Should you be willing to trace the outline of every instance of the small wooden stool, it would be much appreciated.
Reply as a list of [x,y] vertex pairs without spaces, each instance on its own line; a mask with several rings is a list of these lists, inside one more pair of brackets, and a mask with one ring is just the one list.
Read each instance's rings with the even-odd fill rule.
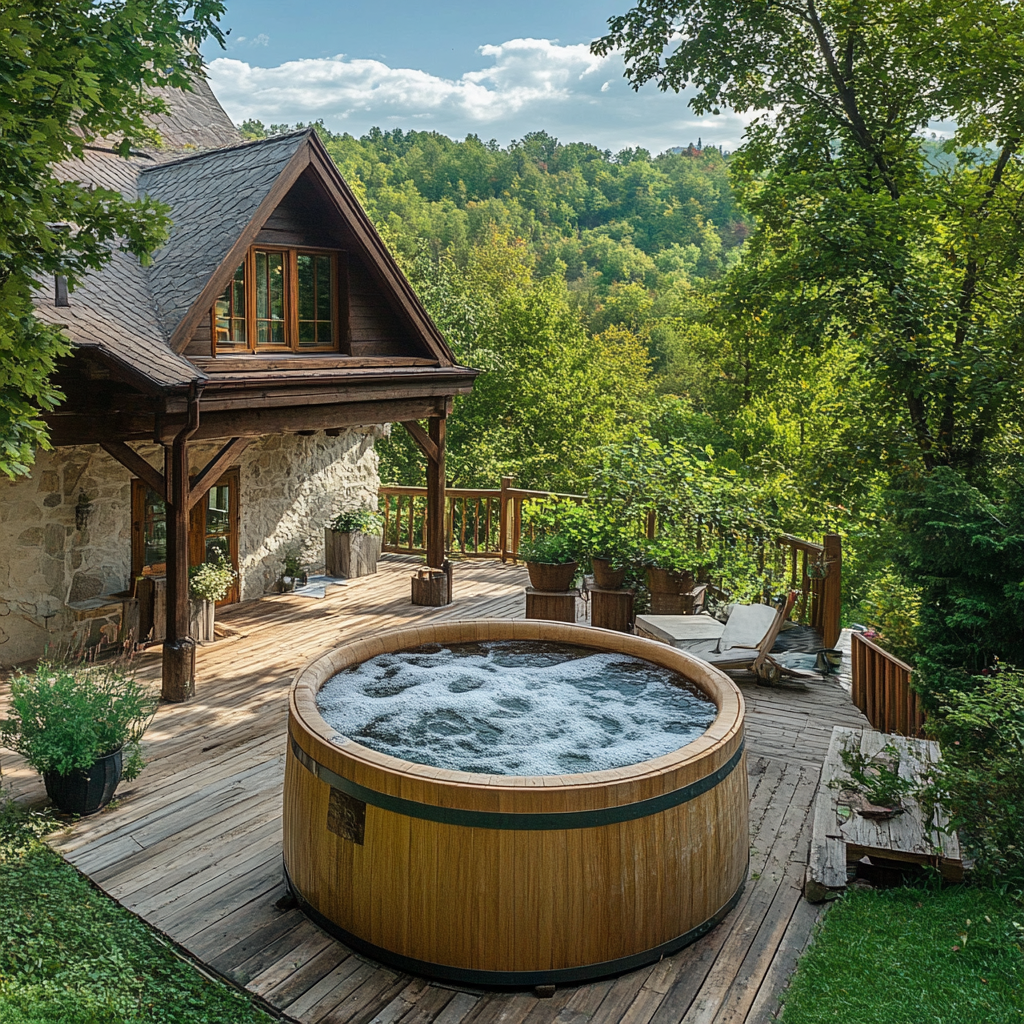
[[532,587],[526,587],[526,619],[541,619],[576,624],[576,601],[580,594],[578,589],[563,592],[547,591],[539,591]]
[[587,587],[592,599],[591,624],[596,627],[626,632],[632,629],[634,594],[632,589],[611,590],[592,587]]

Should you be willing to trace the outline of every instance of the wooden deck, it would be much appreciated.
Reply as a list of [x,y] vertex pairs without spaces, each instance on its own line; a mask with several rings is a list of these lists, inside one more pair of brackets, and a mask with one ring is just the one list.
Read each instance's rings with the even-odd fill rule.
[[[297,909],[282,910],[280,812],[288,686],[295,669],[311,655],[357,635],[407,623],[478,617],[520,617],[524,610],[525,571],[486,560],[456,565],[456,602],[439,610],[409,604],[410,562],[391,555],[377,575],[350,582],[318,600],[286,595],[230,610],[220,618],[235,634],[199,650],[197,698],[187,705],[162,705],[147,737],[148,766],[137,781],[123,786],[114,805],[56,838],[53,845],[101,888],[185,949],[199,962],[261,998],[285,1019],[328,1024],[627,1024],[735,1024],[773,1020],[778,998],[820,911],[800,897],[811,833],[811,809],[833,724],[861,728],[866,722],[837,683],[823,683],[806,692],[742,686],[747,703],[748,768],[750,775],[751,875],[740,902],[723,923],[694,945],[655,965],[605,981],[561,988],[548,1000],[529,992],[481,992],[426,982],[359,957],[312,925]],[[3,753],[4,786],[18,798],[32,803],[43,798],[41,781],[11,754]],[[141,657],[140,676],[157,680],[159,653]]]

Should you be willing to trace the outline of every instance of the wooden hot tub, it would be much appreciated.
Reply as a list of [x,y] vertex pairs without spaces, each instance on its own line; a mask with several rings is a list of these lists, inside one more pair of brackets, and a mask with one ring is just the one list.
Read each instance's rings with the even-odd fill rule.
[[[308,663],[297,674],[291,694],[284,806],[284,860],[289,884],[305,913],[356,950],[408,971],[471,984],[521,986],[582,980],[627,970],[669,954],[705,934],[735,905],[747,874],[748,803],[742,696],[728,676],[675,649],[623,633],[541,621],[479,620],[396,630],[343,646]],[[557,641],[633,655],[683,674],[714,700],[718,716],[700,738],[667,755],[621,769],[573,775],[527,777],[480,775],[425,766],[391,757],[334,734],[315,707],[319,688],[340,670],[384,653],[430,644],[483,640]]]

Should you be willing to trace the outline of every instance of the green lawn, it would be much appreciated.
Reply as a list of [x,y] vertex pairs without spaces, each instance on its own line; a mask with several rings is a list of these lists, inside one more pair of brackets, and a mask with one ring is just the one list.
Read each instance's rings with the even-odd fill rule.
[[230,987],[210,981],[179,957],[146,926],[97,890],[38,839],[41,834],[53,827],[44,816],[30,817],[10,807],[0,810],[0,1024],[232,1024],[269,1024],[271,1018]]
[[939,891],[907,888],[878,891],[853,890],[830,908],[812,945],[801,959],[784,1003],[783,1024],[1003,1024],[1024,1022],[1024,904],[988,889],[958,886]]

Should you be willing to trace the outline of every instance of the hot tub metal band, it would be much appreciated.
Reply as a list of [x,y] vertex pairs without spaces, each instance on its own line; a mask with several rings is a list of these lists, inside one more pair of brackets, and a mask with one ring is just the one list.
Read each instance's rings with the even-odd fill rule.
[[735,753],[719,769],[683,787],[662,795],[633,803],[585,811],[529,813],[506,813],[442,807],[380,793],[362,786],[335,773],[311,757],[291,738],[292,751],[298,761],[313,774],[331,786],[361,801],[398,814],[453,825],[481,828],[516,830],[561,830],[599,827],[633,820],[656,814],[689,801],[714,788],[736,768],[742,758],[745,740],[741,741]]

